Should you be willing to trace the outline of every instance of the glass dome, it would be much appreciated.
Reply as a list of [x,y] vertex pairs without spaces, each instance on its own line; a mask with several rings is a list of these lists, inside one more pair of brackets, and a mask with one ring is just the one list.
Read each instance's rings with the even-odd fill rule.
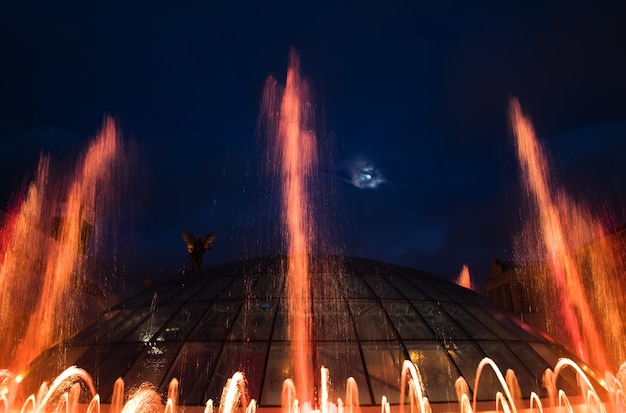
[[[401,368],[404,360],[410,360],[419,368],[427,395],[432,402],[456,402],[455,380],[463,375],[473,392],[476,367],[485,356],[494,360],[503,373],[508,369],[514,370],[525,398],[533,391],[545,397],[541,381],[545,369],[553,368],[560,356],[575,358],[544,335],[526,325],[474,292],[418,270],[361,258],[317,255],[311,263],[312,307],[314,326],[314,363],[317,372],[322,365],[330,370],[331,401],[344,396],[346,379],[353,376],[358,385],[359,401],[362,406],[379,404],[384,394],[392,404],[399,402]],[[31,364],[29,382],[38,383],[52,378],[67,366],[75,365],[84,369],[91,375],[103,401],[110,401],[115,379],[122,377],[128,389],[149,381],[165,394],[172,378],[179,379],[179,404],[202,405],[209,399],[219,402],[223,387],[235,371],[245,373],[250,396],[261,406],[280,406],[282,381],[295,375],[290,364],[284,281],[285,256],[243,260],[187,273],[156,288],[150,288],[107,311],[68,341],[50,349]],[[477,397],[480,401],[492,399],[497,380],[492,372],[482,375]],[[563,389],[577,388],[575,377],[564,376]],[[36,376],[45,371],[48,377]]]

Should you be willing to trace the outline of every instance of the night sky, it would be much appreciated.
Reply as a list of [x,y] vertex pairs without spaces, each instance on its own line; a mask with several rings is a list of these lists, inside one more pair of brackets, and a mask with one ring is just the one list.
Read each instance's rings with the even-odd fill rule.
[[[23,1],[4,1],[0,6],[0,207],[4,207],[25,178],[34,172],[42,150],[61,163],[75,155],[95,136],[106,114],[114,116],[128,144],[136,149],[130,167],[134,190],[125,195],[123,227],[126,265],[132,277],[160,279],[174,276],[190,263],[180,233],[184,229],[201,236],[219,227],[214,250],[205,256],[204,266],[271,252],[278,245],[271,215],[278,197],[277,186],[267,179],[263,141],[258,125],[264,82],[269,75],[284,83],[290,47],[300,55],[303,74],[312,85],[324,159],[320,172],[327,215],[319,227],[330,250],[412,266],[448,279],[455,278],[465,263],[478,283],[486,279],[491,258],[513,259],[513,238],[520,229],[522,193],[507,114],[509,98],[518,96],[549,153],[556,176],[572,197],[586,203],[606,222],[616,226],[624,224],[626,161],[626,6],[623,2],[473,1],[236,2],[159,2]],[[351,178],[357,172],[367,172],[372,179],[364,183]]]

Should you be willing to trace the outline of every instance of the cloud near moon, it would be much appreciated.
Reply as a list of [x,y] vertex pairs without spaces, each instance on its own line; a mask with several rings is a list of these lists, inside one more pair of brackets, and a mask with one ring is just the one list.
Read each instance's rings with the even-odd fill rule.
[[381,171],[369,160],[362,157],[358,157],[344,163],[343,167],[339,171],[338,175],[343,181],[352,185],[360,189],[376,189],[386,181]]

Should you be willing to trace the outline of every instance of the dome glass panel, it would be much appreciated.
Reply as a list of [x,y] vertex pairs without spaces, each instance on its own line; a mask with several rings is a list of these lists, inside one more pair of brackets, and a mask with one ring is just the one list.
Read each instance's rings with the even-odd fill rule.
[[[311,262],[311,310],[314,342],[311,363],[318,381],[320,366],[328,367],[331,381],[330,399],[344,398],[348,376],[357,380],[360,405],[377,405],[384,394],[393,403],[399,403],[400,375],[404,360],[410,360],[418,367],[430,402],[456,402],[454,383],[459,376],[464,376],[472,393],[477,365],[486,356],[492,358],[503,372],[510,368],[515,371],[524,396],[533,391],[545,397],[541,379],[546,368],[554,366],[560,356],[577,359],[541,333],[524,324],[476,293],[418,270],[360,258],[317,256]],[[116,378],[122,377],[129,388],[148,380],[164,393],[173,377],[179,380],[179,404],[203,406],[209,398],[218,403],[226,381],[237,371],[245,373],[250,397],[256,399],[260,406],[280,406],[283,380],[295,377],[291,363],[284,270],[287,259],[279,256],[244,260],[194,271],[142,292],[104,313],[71,339],[54,347],[34,361],[28,380],[35,385],[52,378],[70,364],[83,368],[92,376],[103,401],[109,402]],[[493,399],[494,373],[482,375],[477,399]],[[575,389],[575,377],[564,374],[564,382]]]

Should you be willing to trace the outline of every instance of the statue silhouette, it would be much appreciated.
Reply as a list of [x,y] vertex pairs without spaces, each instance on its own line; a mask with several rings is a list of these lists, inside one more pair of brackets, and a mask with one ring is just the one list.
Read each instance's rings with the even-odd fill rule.
[[213,246],[213,241],[218,233],[218,229],[216,229],[204,238],[200,237],[197,238],[185,230],[182,231],[182,237],[186,244],[192,266],[192,270],[196,270],[201,268],[202,260],[204,253],[208,250],[212,250]]

